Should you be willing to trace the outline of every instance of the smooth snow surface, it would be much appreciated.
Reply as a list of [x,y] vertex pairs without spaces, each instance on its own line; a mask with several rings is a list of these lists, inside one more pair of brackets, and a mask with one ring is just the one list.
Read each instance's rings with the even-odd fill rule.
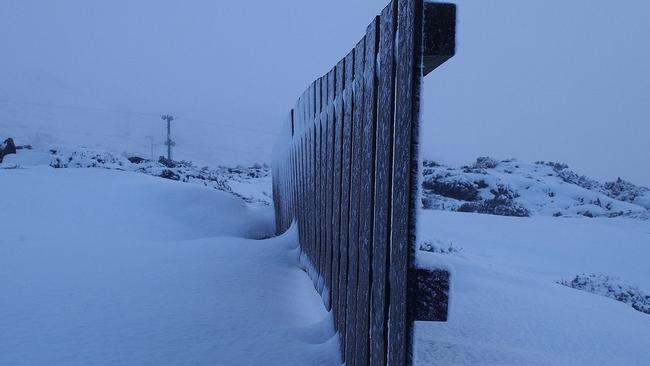
[[267,207],[256,213],[233,195],[196,185],[175,182],[136,173],[94,169],[53,169],[46,166],[24,169],[0,170],[0,365],[335,365],[338,360],[338,346],[330,317],[307,275],[299,267],[295,232],[269,240],[240,239],[233,236],[253,238],[269,235],[273,230]]
[[416,323],[416,355],[421,364],[457,366],[463,365],[508,366],[512,365],[585,366],[645,366],[650,365],[650,316],[635,310],[626,304],[601,296],[565,287],[555,282],[562,280],[570,280],[580,273],[599,274],[617,277],[629,284],[650,291],[650,226],[647,221],[628,219],[543,218],[517,218],[438,211],[422,211],[419,220],[420,240],[453,244],[460,251],[450,254],[418,252],[419,262],[441,262],[452,268],[453,284],[449,323]]

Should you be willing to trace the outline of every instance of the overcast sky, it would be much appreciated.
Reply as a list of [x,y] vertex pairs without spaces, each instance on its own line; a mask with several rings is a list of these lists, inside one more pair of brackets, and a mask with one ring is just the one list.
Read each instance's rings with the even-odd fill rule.
[[[356,1],[343,0],[321,1],[112,0],[108,1],[68,0],[1,0],[0,9],[0,129],[40,120],[39,128],[84,131],[87,137],[98,131],[135,134],[140,125],[160,127],[159,113],[172,113],[186,118],[178,120],[179,152],[191,144],[208,160],[226,157],[267,161],[278,127],[303,90],[312,80],[326,72],[358,42],[373,16],[385,6],[388,0]],[[643,0],[616,2],[600,0],[544,1],[459,1],[458,55],[424,80],[423,155],[452,164],[471,162],[476,156],[515,157],[525,160],[554,160],[566,162],[580,172],[602,179],[622,177],[650,186],[650,2]],[[108,116],[106,110],[131,112],[127,117]]]

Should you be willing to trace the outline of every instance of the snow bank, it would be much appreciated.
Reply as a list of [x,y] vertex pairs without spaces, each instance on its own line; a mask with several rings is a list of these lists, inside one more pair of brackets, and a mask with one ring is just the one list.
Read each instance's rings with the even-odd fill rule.
[[269,208],[252,209],[232,195],[202,186],[170,181],[141,174],[114,170],[33,168],[0,170],[0,282],[0,365],[27,365],[337,365],[339,351],[331,320],[307,275],[299,268],[295,231],[274,239],[261,241],[231,238],[236,235],[255,238],[269,235],[274,230]]
[[593,275],[581,274],[570,280],[563,280],[558,283],[571,288],[611,298],[626,304],[639,311],[650,315],[650,295],[646,295],[638,288],[625,283],[621,279],[604,275]]
[[49,148],[40,148],[20,151],[15,155],[8,156],[0,167],[5,169],[24,167],[47,166],[58,169],[67,168],[94,168],[136,172],[163,178],[209,187],[233,194],[247,202],[262,205],[271,205],[271,184],[270,167],[263,165],[242,166],[232,167],[218,166],[213,168],[206,166],[200,167],[191,162],[185,161],[154,161],[143,159],[138,157],[124,156],[106,151],[101,151],[80,147],[53,146]]
[[558,279],[574,277],[576,273],[602,273],[636,285],[647,293],[650,288],[650,231],[647,221],[627,219],[556,219],[551,217],[519,218],[425,210],[419,216],[419,235],[446,244],[440,248],[461,247],[462,251],[418,252],[419,260],[441,261],[453,269],[453,289],[449,323],[416,323],[416,357],[419,364],[464,365],[548,365],[585,366],[604,365],[648,366],[650,361],[650,317],[621,302],[601,296],[571,289],[556,283]]
[[620,178],[613,182],[602,183],[576,173],[564,164],[545,162],[530,164],[513,159],[498,161],[485,157],[479,159],[472,165],[458,168],[445,166],[432,161],[424,161],[423,176],[423,207],[427,209],[482,213],[504,216],[529,216],[536,215],[547,216],[615,217],[624,216],[638,218],[650,218],[650,189],[637,186]]

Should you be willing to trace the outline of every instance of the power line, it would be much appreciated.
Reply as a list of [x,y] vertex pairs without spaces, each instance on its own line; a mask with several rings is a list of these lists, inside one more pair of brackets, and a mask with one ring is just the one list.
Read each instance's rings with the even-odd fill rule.
[[[100,113],[125,114],[137,115],[145,117],[153,117],[158,118],[160,114],[127,109],[129,110],[103,108],[87,106],[81,106],[63,105],[47,103],[34,102],[0,98],[0,102],[34,106],[45,108],[58,109],[64,109],[84,111]],[[221,122],[203,120],[181,116],[176,116],[176,120],[183,120],[200,124],[218,127],[237,131],[248,132],[258,134],[260,133],[275,134],[276,131],[253,128],[249,128],[238,125]]]
[[56,104],[35,102],[25,101],[21,101],[9,99],[0,99],[0,102],[35,106],[49,108],[79,110],[94,112],[105,113],[128,114],[133,114],[151,117],[158,117],[158,114],[138,111],[130,110],[132,109],[127,110],[113,109],[96,107],[86,106],[80,106],[62,105]]

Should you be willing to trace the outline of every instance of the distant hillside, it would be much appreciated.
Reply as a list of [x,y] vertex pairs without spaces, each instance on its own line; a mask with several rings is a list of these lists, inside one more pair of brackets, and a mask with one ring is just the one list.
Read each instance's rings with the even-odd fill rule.
[[95,168],[117,170],[141,173],[177,181],[201,185],[230,193],[241,198],[246,202],[267,206],[271,204],[270,181],[270,167],[266,165],[237,166],[233,167],[219,166],[210,167],[206,166],[198,166],[192,162],[186,161],[172,161],[162,158],[156,161],[149,160],[138,157],[79,147],[55,146],[48,148],[34,148],[28,145],[19,150],[16,155],[8,155],[0,165],[0,169],[18,169],[37,166],[48,166],[55,169],[76,168]]
[[[619,179],[613,182],[602,183],[572,171],[566,164],[547,162],[526,163],[513,159],[499,161],[483,156],[472,165],[455,168],[443,165],[431,160],[424,160],[422,172],[422,204],[424,209],[481,213],[504,216],[607,217],[626,217],[650,220],[650,189]],[[8,169],[28,165],[48,165],[54,168],[86,168],[91,167],[139,172],[174,180],[200,184],[235,194],[250,203],[271,205],[271,171],[269,166],[256,164],[244,167],[201,167],[192,162],[183,161],[179,162],[154,161],[136,158],[128,154],[118,154],[81,147],[70,147],[55,145],[35,147],[18,145],[18,155],[8,155],[0,168]]]
[[622,216],[645,219],[650,218],[650,189],[638,186],[619,178],[617,181],[602,183],[574,172],[566,164],[539,161],[533,164],[521,162],[514,159],[499,161],[486,157],[478,158],[474,164],[457,168],[445,166],[430,160],[423,161],[423,193],[422,202],[425,209],[483,213],[505,216],[519,216],[523,217],[539,215],[552,216],[618,217]]

